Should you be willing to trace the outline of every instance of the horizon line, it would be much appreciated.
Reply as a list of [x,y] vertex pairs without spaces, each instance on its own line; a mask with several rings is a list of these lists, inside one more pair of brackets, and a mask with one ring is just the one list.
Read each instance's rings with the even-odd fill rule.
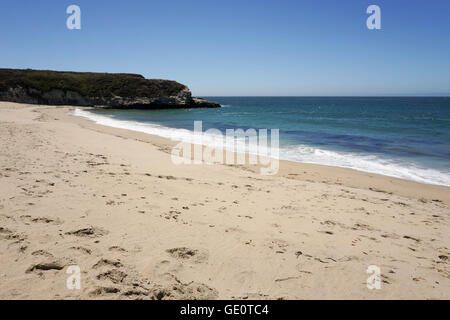
[[450,98],[450,94],[446,95],[197,95],[195,96],[202,97],[244,97],[255,98],[260,97],[264,98],[275,97],[280,97],[280,98],[284,97],[289,98],[289,97],[296,98]]

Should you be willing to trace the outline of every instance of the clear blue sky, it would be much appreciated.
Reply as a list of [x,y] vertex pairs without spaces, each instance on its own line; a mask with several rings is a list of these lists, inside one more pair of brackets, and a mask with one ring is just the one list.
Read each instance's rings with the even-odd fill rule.
[[[0,67],[83,71],[140,73],[149,78],[174,79],[189,86],[196,96],[217,95],[450,95],[450,1],[381,0],[313,0],[221,0],[140,1],[64,0],[0,0]],[[82,30],[68,30],[66,26],[66,7],[72,4],[80,5],[82,13]],[[371,3],[381,6],[381,30],[367,30],[366,25],[366,9]]]

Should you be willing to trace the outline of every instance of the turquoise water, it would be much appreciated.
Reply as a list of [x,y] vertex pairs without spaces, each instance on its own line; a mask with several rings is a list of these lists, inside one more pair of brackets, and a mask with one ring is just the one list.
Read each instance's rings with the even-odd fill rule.
[[82,114],[92,120],[114,126],[124,126],[132,129],[151,128],[150,133],[165,136],[171,132],[177,132],[180,139],[192,129],[194,120],[203,120],[203,130],[214,128],[222,130],[233,128],[276,128],[280,130],[280,158],[295,161],[340,166],[428,183],[450,186],[450,98],[429,97],[423,98],[380,97],[375,98],[357,97],[204,97],[222,104],[223,108],[218,109],[166,110],[100,110]]

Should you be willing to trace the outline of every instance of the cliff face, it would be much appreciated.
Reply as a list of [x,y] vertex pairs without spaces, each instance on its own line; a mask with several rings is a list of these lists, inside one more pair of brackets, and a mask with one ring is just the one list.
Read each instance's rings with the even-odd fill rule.
[[192,97],[189,88],[175,81],[155,79],[145,79],[142,75],[129,74],[88,73],[47,71],[34,70],[0,69],[0,100],[14,102],[35,104],[60,105],[93,106],[107,108],[139,108],[143,109],[166,108],[204,108],[221,107],[218,103]]

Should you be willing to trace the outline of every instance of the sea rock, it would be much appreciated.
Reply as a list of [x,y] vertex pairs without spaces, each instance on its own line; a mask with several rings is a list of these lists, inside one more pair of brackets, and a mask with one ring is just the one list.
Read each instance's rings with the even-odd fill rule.
[[193,107],[204,108],[214,108],[221,107],[221,105],[219,103],[210,101],[202,98],[199,98],[193,97],[192,100]]

